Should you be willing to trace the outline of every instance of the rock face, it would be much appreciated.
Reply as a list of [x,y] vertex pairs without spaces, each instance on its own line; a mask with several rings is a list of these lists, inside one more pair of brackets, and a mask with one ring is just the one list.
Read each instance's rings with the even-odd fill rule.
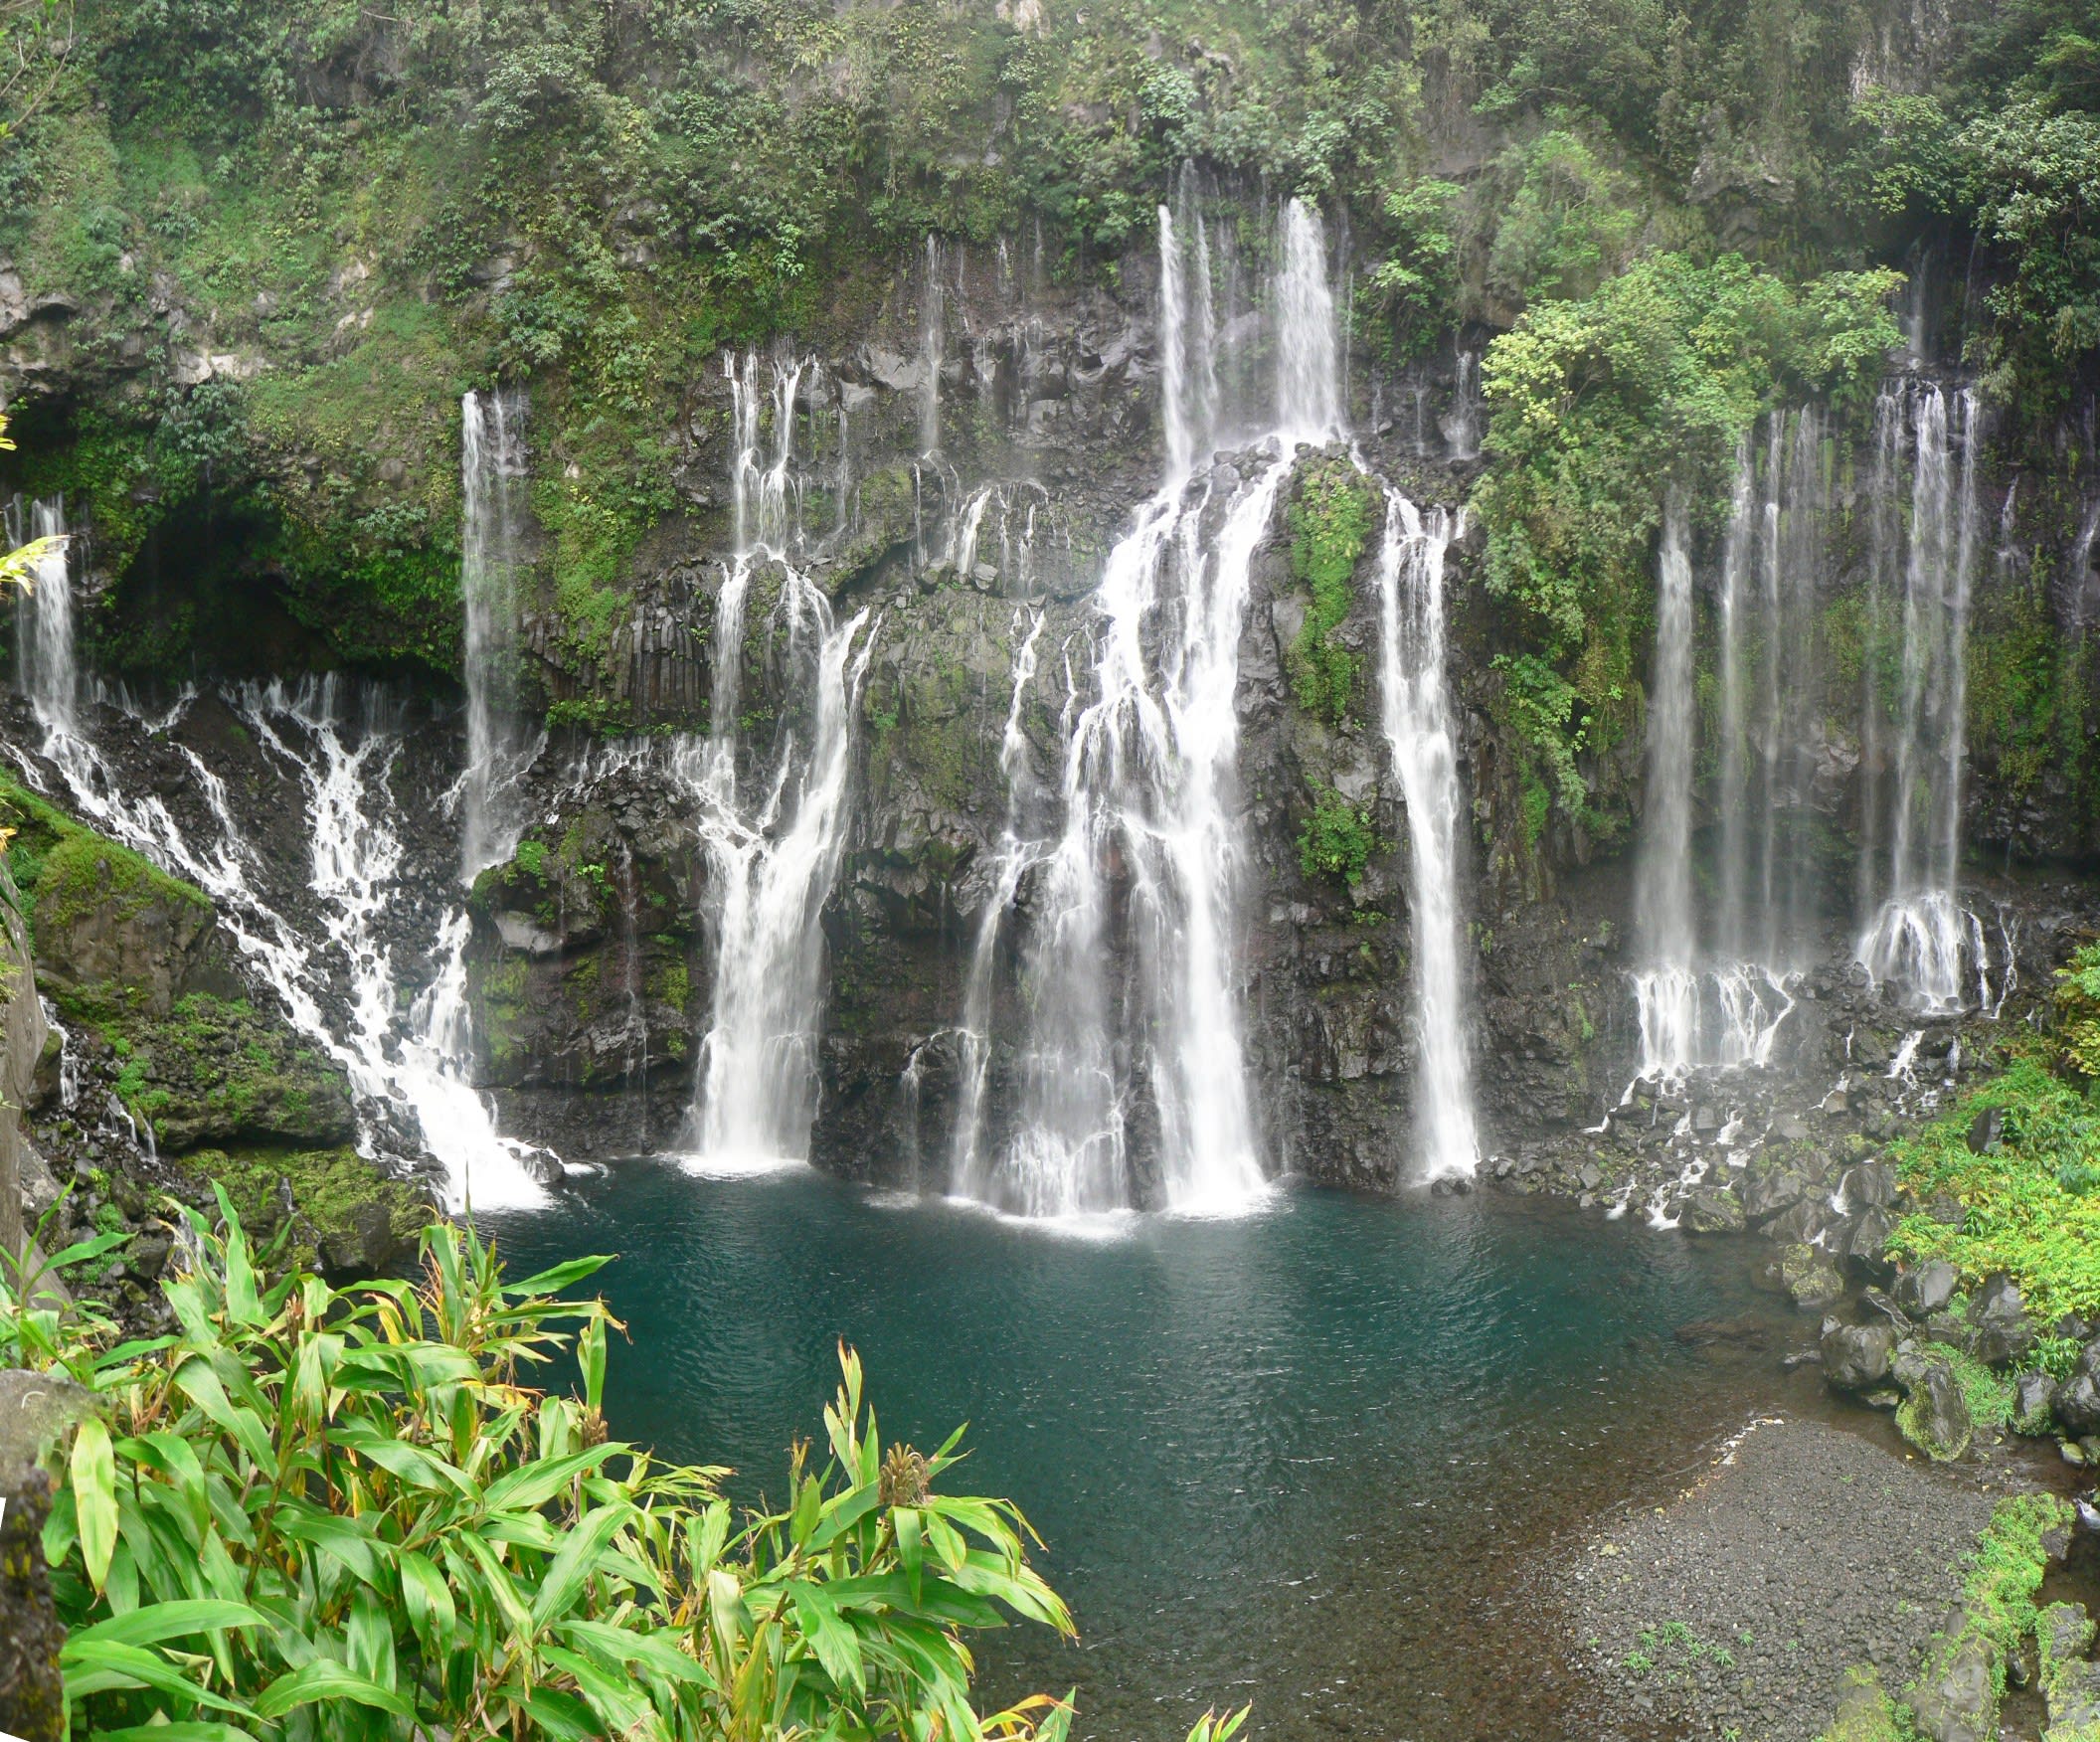
[[20,895],[4,862],[0,862],[0,1255],[20,1254],[24,1239],[23,1215],[26,1137],[23,1131],[21,1110],[31,1102],[48,1037],[45,1017],[37,991]]
[[41,1537],[53,1490],[49,1474],[65,1438],[92,1405],[87,1391],[64,1375],[0,1369],[0,1730],[29,1742],[60,1742],[67,1732],[67,1714],[58,1656],[66,1636],[54,1609]]
[[1945,1307],[1955,1293],[1959,1279],[1954,1267],[1943,1260],[1932,1260],[1900,1274],[1889,1291],[1897,1304],[1914,1318],[1924,1320]]
[[1933,1742],[1990,1742],[1995,1732],[1997,1662],[1991,1645],[1981,1629],[1966,1625],[1948,1627],[1948,1634],[1960,1638],[1944,1662],[1937,1663],[1908,1696],[1917,1730]]

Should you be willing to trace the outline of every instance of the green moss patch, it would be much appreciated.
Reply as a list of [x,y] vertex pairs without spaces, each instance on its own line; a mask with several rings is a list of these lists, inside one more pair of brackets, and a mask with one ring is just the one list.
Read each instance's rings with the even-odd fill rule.
[[[1912,1261],[1939,1257],[1955,1265],[1969,1286],[2000,1270],[2017,1282],[2035,1318],[2047,1323],[2065,1311],[2100,1312],[2100,1113],[2086,1097],[2030,1056],[2017,1059],[2006,1073],[1963,1098],[1949,1114],[1896,1143],[1890,1149],[1903,1182],[1926,1208],[1903,1218],[1892,1237],[1891,1250]],[[1999,1147],[1979,1155],[1966,1140],[1979,1112],[2003,1109],[2004,1123]],[[1950,1199],[1964,1210],[1959,1229],[1933,1216],[1929,1206]]]
[[1288,514],[1293,575],[1310,596],[1305,619],[1286,656],[1295,695],[1301,708],[1336,723],[1348,716],[1354,701],[1359,660],[1333,638],[1354,601],[1353,576],[1369,536],[1373,491],[1367,480],[1348,462],[1335,459],[1304,469]]
[[15,830],[6,847],[8,862],[32,923],[63,930],[97,909],[108,909],[118,921],[132,918],[157,902],[213,912],[210,898],[195,886],[166,874],[142,856],[82,825],[18,784],[0,778],[0,825]]
[[406,1260],[421,1229],[438,1214],[428,1194],[416,1185],[390,1177],[347,1145],[323,1148],[263,1147],[200,1150],[186,1158],[182,1165],[201,1180],[221,1183],[244,1222],[263,1245],[280,1238],[286,1245],[277,1262],[320,1263],[332,1272],[377,1272]]

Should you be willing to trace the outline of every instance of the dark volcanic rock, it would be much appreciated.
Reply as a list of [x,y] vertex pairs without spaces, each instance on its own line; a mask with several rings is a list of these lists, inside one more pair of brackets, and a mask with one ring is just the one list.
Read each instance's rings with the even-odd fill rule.
[[1908,1394],[1896,1413],[1897,1426],[1907,1440],[1935,1462],[1952,1462],[1967,1453],[1973,1436],[1973,1424],[1966,1398],[1950,1364],[1943,1359],[1929,1360],[1909,1386]]
[[1822,1362],[1826,1378],[1836,1388],[1861,1391],[1880,1382],[1888,1374],[1897,1339],[1896,1329],[1887,1324],[1846,1325],[1835,1323],[1827,1326],[1821,1340]]
[[2023,1357],[2036,1341],[2036,1329],[2025,1313],[2023,1297],[2016,1286],[2001,1273],[1987,1279],[1969,1304],[1968,1320],[1972,1330],[1971,1353],[1988,1364],[1999,1364]]
[[1914,1318],[1923,1319],[1945,1307],[1955,1293],[1959,1279],[1954,1267],[1942,1260],[1930,1260],[1899,1275],[1889,1291],[1899,1306]]

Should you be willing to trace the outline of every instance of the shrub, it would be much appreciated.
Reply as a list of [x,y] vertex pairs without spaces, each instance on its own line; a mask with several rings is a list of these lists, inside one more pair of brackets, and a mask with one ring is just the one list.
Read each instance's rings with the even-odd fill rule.
[[[601,1406],[611,1315],[602,1302],[561,1297],[606,1261],[585,1258],[514,1284],[473,1233],[445,1223],[425,1231],[423,1278],[335,1291],[307,1273],[264,1282],[237,1214],[221,1191],[222,1235],[187,1211],[195,1267],[163,1285],[180,1333],[122,1346],[100,1309],[54,1306],[32,1287],[0,1289],[0,1362],[64,1368],[98,1394],[102,1412],[83,1423],[43,1538],[68,1639],[62,1659],[77,1732],[140,1738],[401,1738],[438,1733],[526,1738],[765,1736],[1060,1738],[1069,1708],[1040,1696],[988,1717],[972,1709],[966,1633],[1016,1616],[1070,1634],[1068,1612],[1023,1557],[1025,1520],[1009,1501],[937,1493],[960,1435],[929,1456],[881,1441],[856,1357],[846,1349],[821,1464],[794,1449],[786,1509],[735,1517],[712,1469],[671,1466],[608,1436]],[[534,1390],[525,1375],[573,1348],[582,1395]],[[82,1264],[107,1249],[97,1238],[59,1256]]]

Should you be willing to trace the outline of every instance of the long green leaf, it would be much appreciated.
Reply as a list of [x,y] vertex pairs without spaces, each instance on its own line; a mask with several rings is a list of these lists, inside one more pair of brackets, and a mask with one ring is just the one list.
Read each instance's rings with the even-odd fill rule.
[[71,1632],[61,1653],[62,1665],[83,1647],[98,1643],[112,1643],[142,1647],[222,1629],[242,1629],[268,1625],[265,1617],[244,1603],[186,1599],[152,1604]]
[[409,1718],[415,1714],[411,1702],[393,1690],[380,1686],[339,1663],[319,1658],[272,1681],[257,1701],[258,1714],[272,1720],[301,1705],[328,1699],[347,1699]]
[[551,1296],[591,1276],[612,1261],[611,1255],[581,1257],[556,1266],[518,1282],[504,1285],[501,1293],[512,1299],[531,1296]]
[[561,1549],[549,1565],[532,1606],[531,1619],[535,1636],[544,1631],[553,1619],[566,1613],[590,1576],[601,1551],[633,1514],[632,1507],[608,1505],[596,1509],[565,1534]]
[[70,1462],[71,1486],[76,1501],[83,1558],[90,1581],[98,1591],[106,1580],[118,1533],[113,1453],[109,1431],[99,1417],[89,1415],[78,1427]]
[[252,1732],[234,1725],[200,1720],[182,1720],[111,1729],[98,1727],[93,1732],[94,1742],[257,1742]]
[[250,1719],[257,1714],[242,1703],[197,1685],[176,1665],[154,1652],[138,1647],[103,1641],[88,1643],[72,1654],[72,1660],[62,1665],[67,1699],[72,1702],[97,1692],[122,1688],[149,1687],[175,1698],[187,1700]]

